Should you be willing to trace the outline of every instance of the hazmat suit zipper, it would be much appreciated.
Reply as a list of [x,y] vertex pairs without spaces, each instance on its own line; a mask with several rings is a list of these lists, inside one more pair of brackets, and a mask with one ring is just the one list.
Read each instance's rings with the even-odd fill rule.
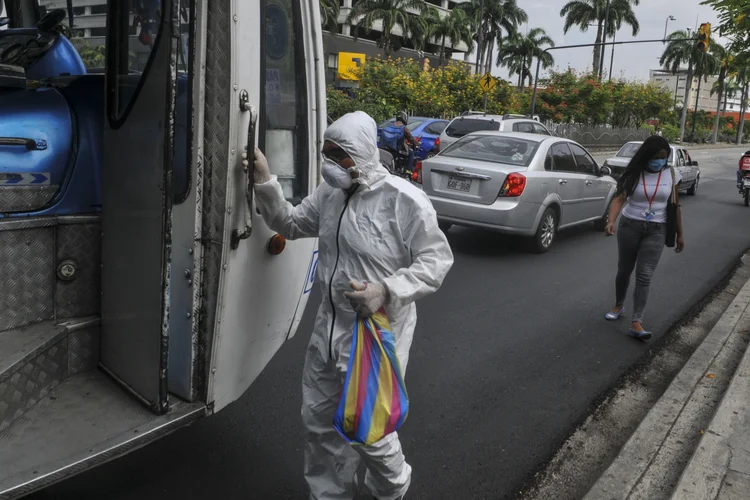
[[336,234],[336,258],[333,270],[329,282],[329,299],[332,310],[332,320],[329,337],[329,360],[333,360],[332,352],[333,336],[336,318],[336,313],[333,296],[333,280],[338,266],[340,255],[340,244],[339,240],[342,222],[350,200],[356,190],[355,191],[347,194],[339,219]]

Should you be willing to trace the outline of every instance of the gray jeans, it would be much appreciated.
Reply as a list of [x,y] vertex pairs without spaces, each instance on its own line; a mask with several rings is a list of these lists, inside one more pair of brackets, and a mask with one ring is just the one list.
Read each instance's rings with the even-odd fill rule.
[[636,284],[634,294],[634,305],[632,317],[632,322],[642,322],[648,299],[651,280],[662,254],[665,243],[665,224],[657,223],[636,221],[623,216],[620,222],[617,237],[619,254],[618,269],[616,280],[616,305],[624,305],[632,273],[636,269]]

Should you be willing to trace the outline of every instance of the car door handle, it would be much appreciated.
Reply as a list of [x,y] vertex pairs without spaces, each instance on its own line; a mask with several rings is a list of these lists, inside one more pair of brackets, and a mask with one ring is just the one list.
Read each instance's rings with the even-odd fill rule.
[[565,185],[569,182],[565,179],[559,179],[558,183],[561,185]]
[[593,183],[593,181],[589,180],[587,180],[585,184],[588,186],[591,186]]

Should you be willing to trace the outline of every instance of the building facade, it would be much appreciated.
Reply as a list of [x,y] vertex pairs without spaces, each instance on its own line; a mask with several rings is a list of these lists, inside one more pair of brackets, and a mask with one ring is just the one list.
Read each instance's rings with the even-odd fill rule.
[[[342,86],[346,86],[351,83],[339,78],[339,53],[363,54],[368,58],[383,56],[383,49],[378,46],[378,40],[383,37],[381,21],[374,23],[371,31],[359,30],[355,25],[345,23],[356,0],[340,0],[340,12],[337,32],[333,37],[331,33],[324,32],[324,43],[327,56],[327,65],[326,78],[327,82]],[[402,41],[402,47],[393,53],[393,57],[410,58],[422,60],[427,58],[433,66],[438,63],[440,47],[440,40],[432,39],[423,52],[414,50],[406,39]],[[450,11],[458,5],[469,0],[426,0],[426,2],[437,9],[441,16],[448,15]],[[469,47],[461,42],[446,41],[446,48],[453,53],[463,53],[465,61],[469,62],[471,57],[467,52]],[[402,37],[403,33],[397,26],[392,33],[397,37]]]
[[[718,79],[714,76],[710,76],[706,79],[701,79],[694,77],[692,82],[688,105],[688,110],[694,110],[697,98],[698,106],[697,110],[715,113],[718,105],[718,93],[710,94]],[[673,97],[675,108],[683,107],[685,95],[685,88],[687,81],[687,70],[682,70],[676,74],[663,70],[650,70],[650,82],[658,85],[669,91]],[[725,96],[720,109],[724,110],[725,100],[727,113],[739,113],[740,109],[741,97],[738,95],[733,97]],[[700,82],[700,94],[697,92]]]

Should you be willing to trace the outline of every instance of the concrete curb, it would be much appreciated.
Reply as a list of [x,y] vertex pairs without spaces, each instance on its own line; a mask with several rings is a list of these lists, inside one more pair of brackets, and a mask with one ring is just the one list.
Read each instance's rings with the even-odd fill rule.
[[750,348],[745,354],[716,413],[691,460],[684,471],[673,496],[672,500],[704,500],[708,499],[737,500],[750,498]]
[[[750,322],[750,281],[742,289],[705,339],[629,439],[613,462],[587,493],[585,500],[610,500],[634,498],[650,498],[642,496],[644,489],[652,489],[658,479],[650,469],[659,455],[659,463],[672,458],[674,454],[672,433],[684,432],[684,422],[678,422],[684,413],[690,413],[693,409],[685,410],[690,406],[694,408],[701,403],[693,399],[707,373],[724,351],[732,349],[742,335],[740,324]],[[712,498],[704,496],[699,498]]]

